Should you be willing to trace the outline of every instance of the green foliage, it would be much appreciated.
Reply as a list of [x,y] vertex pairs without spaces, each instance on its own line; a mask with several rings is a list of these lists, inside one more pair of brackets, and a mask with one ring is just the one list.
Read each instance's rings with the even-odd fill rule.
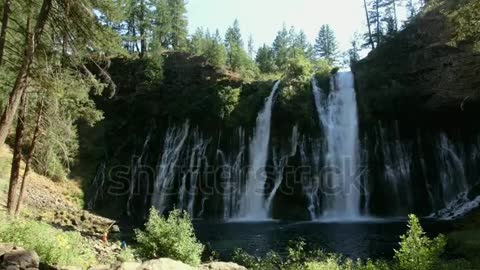
[[132,248],[128,247],[126,249],[122,249],[116,258],[119,262],[132,262],[136,261],[135,251]]
[[320,59],[316,61],[315,61],[314,65],[315,73],[315,77],[317,81],[320,88],[328,90],[330,89],[330,82],[331,72],[333,68],[333,66],[325,59]]
[[314,47],[317,57],[325,59],[332,65],[337,61],[338,55],[338,45],[335,36],[334,32],[329,25],[322,25],[315,42],[315,46]]
[[[89,98],[93,88],[98,90],[95,92],[102,91],[103,86],[98,84],[98,82],[88,77],[84,77],[67,69],[61,70],[54,70],[47,67],[34,79],[37,84],[31,87],[40,93],[29,97],[32,103],[31,107],[35,108],[39,103],[43,104],[42,116],[40,125],[43,133],[38,140],[32,165],[36,171],[55,180],[64,180],[69,172],[70,165],[74,162],[78,151],[78,142],[77,121],[82,121],[91,126],[103,119],[103,113],[96,109],[95,103]],[[36,125],[37,114],[39,109],[32,111],[28,118],[27,129],[28,137],[32,136]],[[25,141],[29,143],[30,139]]]
[[260,72],[265,73],[272,73],[276,71],[277,67],[276,67],[274,51],[268,46],[264,44],[263,46],[259,48],[257,52],[256,58],[255,60],[259,68]]
[[77,266],[85,268],[96,263],[94,252],[85,241],[78,232],[64,232],[54,228],[48,224],[34,221],[20,220],[10,221],[6,219],[2,219],[0,223],[0,242],[11,243],[27,249],[36,251],[40,257],[41,261],[50,265],[71,266]]
[[198,242],[195,236],[192,224],[187,213],[176,210],[172,211],[167,218],[161,217],[153,207],[150,211],[149,219],[145,226],[145,231],[135,230],[135,234],[138,244],[138,254],[144,259],[153,259],[162,257],[166,257],[181,261],[194,266],[199,265],[201,261],[201,256],[204,246]]
[[400,249],[395,251],[395,258],[400,268],[406,270],[425,270],[436,269],[439,263],[441,254],[443,253],[446,243],[445,237],[441,235],[432,240],[426,236],[417,217],[413,214],[409,216],[409,221],[408,225],[409,229],[406,235],[401,235]]
[[464,41],[474,43],[474,48],[476,52],[480,52],[480,1],[475,0],[471,0],[463,4],[450,15],[451,20],[454,27],[455,34],[453,40],[454,43],[457,44]]
[[313,73],[313,67],[312,63],[308,60],[304,54],[299,53],[294,55],[290,58],[289,57],[287,66],[286,73],[287,80],[294,80],[305,81],[310,79]]
[[209,62],[211,64],[218,67],[223,67],[226,63],[226,50],[221,40],[220,34],[217,29],[215,35],[212,36],[208,29],[205,33],[202,28],[198,28],[190,40],[189,51],[195,55],[200,55],[205,57]]
[[263,258],[252,256],[240,249],[236,249],[232,257],[235,262],[248,268],[254,270],[275,270],[279,269],[290,270],[388,270],[393,268],[388,263],[381,261],[375,261],[367,260],[365,263],[359,260],[355,261],[347,259],[335,254],[328,254],[318,250],[310,252],[306,251],[306,244],[302,241],[292,241],[287,248],[287,255],[284,259],[278,254],[274,252],[270,252]]
[[221,89],[218,91],[218,96],[220,100],[220,105],[221,107],[219,111],[220,112],[220,116],[223,120],[229,117],[236,107],[238,105],[240,96],[240,88],[233,89],[230,87],[226,87]]

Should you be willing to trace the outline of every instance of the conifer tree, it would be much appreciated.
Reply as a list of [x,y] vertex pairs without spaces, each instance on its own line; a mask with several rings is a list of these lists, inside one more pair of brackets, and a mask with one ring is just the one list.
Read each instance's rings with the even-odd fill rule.
[[315,42],[315,46],[314,47],[317,58],[325,58],[331,65],[337,61],[338,53],[338,45],[333,31],[329,25],[322,25]]
[[188,29],[187,31],[188,22],[186,16],[186,4],[184,0],[167,0],[168,7],[169,7],[171,23],[171,31],[169,37],[169,44],[173,49],[177,50],[181,50],[187,48],[187,39]]

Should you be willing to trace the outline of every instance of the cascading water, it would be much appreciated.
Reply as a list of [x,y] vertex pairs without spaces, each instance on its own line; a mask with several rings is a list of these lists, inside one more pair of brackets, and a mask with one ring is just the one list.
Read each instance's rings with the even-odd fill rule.
[[238,152],[233,152],[227,156],[222,150],[217,150],[217,156],[220,160],[221,172],[221,177],[223,185],[223,218],[227,220],[234,217],[239,206],[241,195],[240,193],[241,189],[242,179],[244,179],[244,171],[243,164],[245,153],[245,134],[243,128],[239,127],[237,131],[238,141]]
[[265,206],[265,200],[264,196],[265,190],[265,184],[267,177],[265,169],[267,162],[270,138],[271,118],[275,95],[280,85],[280,81],[276,82],[270,95],[266,100],[264,107],[260,112],[257,118],[254,135],[250,143],[249,152],[249,168],[247,180],[244,193],[240,203],[240,209],[237,218],[249,220],[265,220],[268,216],[268,211]]
[[199,177],[201,173],[202,163],[206,161],[206,151],[209,141],[204,139],[203,137],[197,129],[195,129],[192,135],[192,145],[189,152],[186,156],[187,159],[186,170],[183,175],[181,181],[181,185],[178,192],[178,204],[175,206],[181,209],[185,210],[190,214],[191,218],[195,216],[194,208],[196,195],[197,195],[197,185]]
[[[396,205],[393,207],[403,215],[407,214],[411,208],[413,203],[411,198],[412,192],[411,182],[412,178],[412,143],[408,142],[403,142],[399,140],[398,123],[395,123],[395,136],[393,140],[386,140],[386,129],[381,127],[379,131],[379,142],[385,166],[384,175],[385,180],[392,191],[391,195],[392,201],[390,202]],[[398,213],[390,213],[394,215]]]
[[360,177],[356,176],[357,171],[358,153],[359,150],[357,108],[355,92],[353,84],[353,76],[351,72],[340,72],[331,78],[331,91],[326,93],[319,88],[315,80],[313,82],[313,91],[316,107],[323,131],[326,143],[324,155],[324,166],[322,172],[327,173],[326,175],[322,175],[323,181],[322,191],[324,194],[322,202],[322,217],[326,218],[343,219],[357,219],[360,215]]
[[127,201],[127,215],[130,216],[132,212],[131,201],[133,197],[135,188],[137,184],[140,180],[140,175],[138,175],[138,172],[147,158],[146,157],[148,153],[148,147],[150,140],[151,136],[151,132],[150,130],[143,144],[142,151],[132,168],[130,180],[129,195]]
[[290,139],[290,148],[288,151],[280,149],[274,147],[272,151],[272,155],[274,174],[274,185],[272,190],[268,196],[265,205],[270,217],[272,212],[273,200],[283,181],[285,168],[287,166],[289,157],[294,156],[297,151],[299,134],[297,125],[295,125],[292,130],[292,133]]
[[[480,195],[469,199],[470,191],[474,185],[468,183],[465,165],[469,163],[478,164],[478,157],[476,154],[468,155],[464,152],[463,145],[456,145],[450,141],[446,134],[441,133],[437,144],[438,148],[437,162],[442,169],[440,172],[440,189],[436,192],[440,195],[443,208],[437,211],[430,216],[443,219],[449,219],[461,216],[480,205]],[[477,182],[473,184],[479,184]]]
[[154,192],[152,196],[152,205],[161,213],[163,213],[167,207],[167,203],[168,196],[172,193],[171,189],[174,182],[176,165],[182,149],[183,148],[189,132],[189,121],[187,120],[181,128],[177,127],[169,128],[166,134],[161,158],[156,169],[158,170],[155,180],[154,187]]

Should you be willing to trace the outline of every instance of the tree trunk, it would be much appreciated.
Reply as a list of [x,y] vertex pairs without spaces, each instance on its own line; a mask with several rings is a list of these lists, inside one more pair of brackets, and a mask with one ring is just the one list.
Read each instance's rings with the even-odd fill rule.
[[380,11],[380,0],[375,0],[376,2],[376,21],[376,25],[377,47],[381,42],[381,26],[380,22],[381,18]]
[[373,51],[375,48],[375,46],[373,40],[371,28],[370,21],[369,13],[368,12],[368,8],[366,0],[364,0],[364,5],[366,16],[368,31],[369,38],[369,42]]
[[[34,32],[27,30],[27,44],[24,55],[22,64],[17,76],[14,86],[10,94],[8,103],[0,119],[0,145],[3,145],[7,136],[20,102],[21,97],[27,86],[27,78],[34,56],[36,49],[40,41],[43,31],[52,7],[52,0],[43,0],[43,2],[37,21]],[[27,29],[30,29],[30,19],[28,19],[27,25],[28,25]]]
[[394,25],[395,31],[398,31],[398,23],[397,12],[396,1],[394,0],[392,2],[393,6],[394,20]]
[[24,195],[25,186],[27,177],[30,169],[32,158],[35,152],[35,149],[38,138],[40,135],[40,125],[42,120],[44,107],[43,97],[41,101],[40,101],[36,120],[34,132],[33,136],[28,153],[26,157],[25,163],[26,163],[24,172],[22,177],[19,196],[18,197],[15,211],[15,215],[18,216],[21,208]]
[[5,0],[5,2],[3,8],[3,13],[2,24],[0,32],[0,67],[3,63],[4,47],[5,47],[7,30],[8,26],[9,17],[11,12],[11,6],[12,0]]
[[140,58],[143,58],[146,52],[147,48],[146,41],[146,36],[145,38],[146,33],[145,26],[146,26],[145,17],[146,9],[144,0],[141,0],[140,3],[139,25],[140,39],[140,52],[139,54]]
[[9,215],[13,216],[15,212],[16,201],[15,201],[18,182],[19,177],[20,173],[20,168],[22,157],[21,151],[24,128],[25,117],[26,103],[26,91],[23,91],[21,98],[21,106],[18,117],[15,137],[14,150],[11,168],[9,189],[7,201],[7,207]]

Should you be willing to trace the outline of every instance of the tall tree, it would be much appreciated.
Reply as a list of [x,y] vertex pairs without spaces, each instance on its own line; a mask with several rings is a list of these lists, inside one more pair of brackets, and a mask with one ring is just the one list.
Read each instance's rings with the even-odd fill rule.
[[240,28],[238,19],[236,19],[231,27],[228,28],[225,35],[225,46],[227,50],[227,65],[235,71],[239,70],[241,66],[242,58],[242,53],[246,54],[243,50],[243,42]]
[[12,0],[5,0],[3,7],[3,11],[2,24],[0,32],[0,67],[3,63],[3,57],[5,46],[7,32],[9,19],[11,11]]
[[175,50],[179,50],[187,48],[187,39],[188,29],[187,31],[188,22],[186,16],[186,4],[184,0],[167,0],[168,6],[169,8],[171,21],[170,44]]
[[268,46],[265,43],[263,46],[258,49],[256,57],[256,62],[260,70],[260,72],[265,73],[273,73],[276,69],[275,62],[275,58],[273,50]]
[[368,31],[367,35],[368,43],[371,47],[372,50],[375,49],[375,44],[374,44],[372,32],[371,27],[371,22],[369,14],[370,13],[368,8],[367,1],[368,0],[363,0],[365,12],[366,18],[366,20]]
[[331,64],[335,63],[337,59],[338,55],[338,45],[333,31],[329,25],[322,25],[315,42],[315,46],[314,47],[317,57],[326,59]]
[[253,59],[254,51],[254,42],[252,34],[249,35],[248,46],[248,53],[249,57]]
[[361,48],[360,41],[360,36],[357,34],[359,33],[355,33],[351,40],[350,45],[351,43],[351,47],[348,51],[349,63],[351,65],[357,62],[360,60],[360,56],[359,53]]
[[25,117],[27,105],[26,92],[24,91],[21,97],[21,103],[17,122],[16,133],[15,139],[13,147],[13,156],[12,160],[10,177],[8,194],[7,199],[7,206],[8,214],[12,216],[15,214],[15,210],[17,202],[16,199],[16,194],[18,182],[20,174],[20,166],[22,159],[22,143],[23,135],[25,127]]
[[287,29],[285,23],[282,28],[277,34],[272,46],[275,57],[276,66],[280,69],[285,70],[288,64],[288,60],[290,55],[290,51],[291,43],[292,42],[290,33]]
[[18,72],[17,77],[12,90],[10,93],[9,100],[0,119],[0,145],[3,145],[6,139],[19,105],[22,96],[27,87],[27,80],[30,70],[30,68],[34,58],[35,52],[39,44],[52,8],[52,0],[43,0],[41,8],[37,17],[37,22],[32,32],[30,29],[30,15],[27,23],[26,44],[21,66]]
[[207,40],[206,49],[204,55],[212,65],[217,66],[224,66],[226,63],[226,58],[227,58],[225,46],[224,46],[219,30],[217,29],[214,36],[207,36]]
[[153,30],[152,47],[156,50],[161,48],[159,47],[168,48],[169,46],[169,34],[172,30],[172,17],[169,6],[166,0],[155,0],[154,7],[155,11],[153,17]]

